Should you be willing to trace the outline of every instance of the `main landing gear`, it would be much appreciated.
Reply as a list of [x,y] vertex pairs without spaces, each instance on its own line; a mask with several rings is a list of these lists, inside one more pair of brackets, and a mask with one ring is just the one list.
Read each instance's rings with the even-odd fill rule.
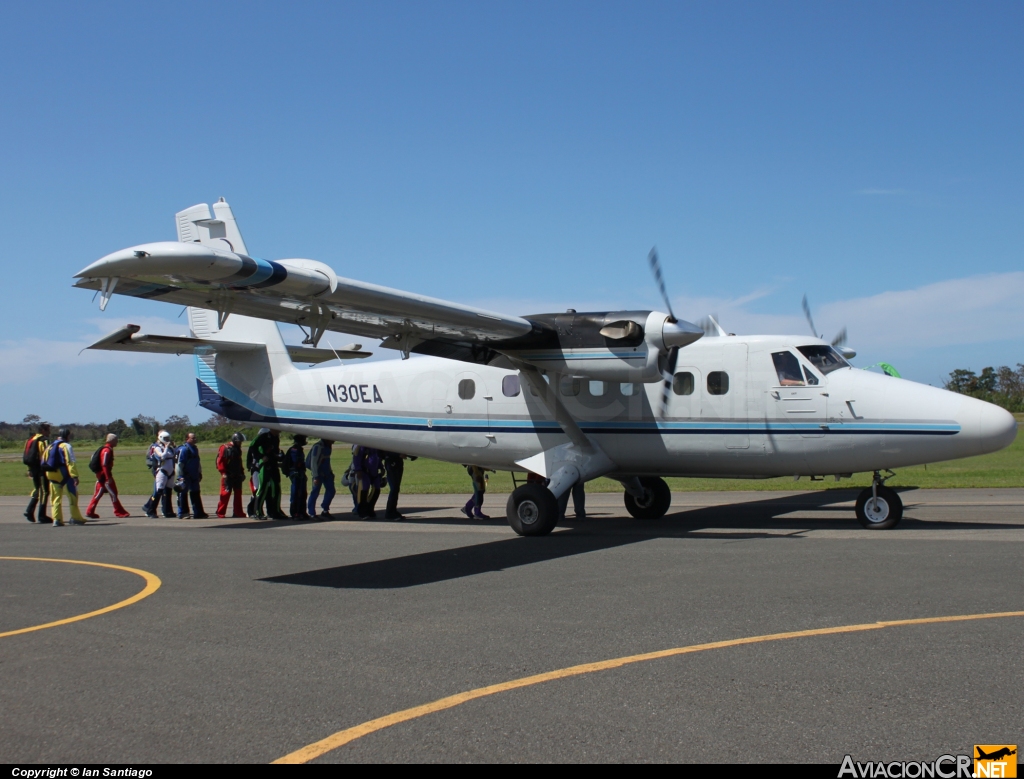
[[671,504],[671,492],[669,487],[663,479],[658,477],[638,477],[629,484],[623,483],[627,490],[624,494],[624,501],[626,509],[634,518],[648,520],[661,518],[666,514]]
[[900,521],[903,514],[903,504],[898,494],[890,488],[884,486],[885,481],[893,475],[890,470],[888,477],[882,478],[877,470],[874,474],[872,486],[864,490],[859,496],[856,503],[856,514],[859,521],[865,528],[881,530],[894,528]]
[[557,500],[548,488],[537,482],[529,482],[516,488],[508,499],[506,508],[507,520],[514,531],[521,536],[539,536],[551,533],[557,524],[559,517],[559,508]]

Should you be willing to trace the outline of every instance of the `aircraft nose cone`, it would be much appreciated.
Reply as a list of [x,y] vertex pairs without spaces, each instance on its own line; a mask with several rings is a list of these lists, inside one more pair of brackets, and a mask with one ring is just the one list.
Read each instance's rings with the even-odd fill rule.
[[977,430],[976,437],[981,448],[978,454],[997,451],[1010,445],[1015,440],[1017,433],[1017,422],[1011,413],[1000,407],[986,402],[981,402],[978,414]]

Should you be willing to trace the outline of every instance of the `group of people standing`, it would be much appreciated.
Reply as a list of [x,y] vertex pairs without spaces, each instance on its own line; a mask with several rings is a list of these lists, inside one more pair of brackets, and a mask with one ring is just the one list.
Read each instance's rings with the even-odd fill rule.
[[[232,518],[312,520],[333,518],[330,508],[337,492],[335,474],[332,466],[333,440],[320,438],[306,454],[307,436],[294,434],[291,446],[282,452],[279,431],[262,428],[249,446],[243,463],[241,445],[245,440],[243,434],[235,433],[231,442],[221,447],[217,456],[217,467],[222,476],[217,515],[225,518],[229,502],[233,501]],[[346,470],[343,485],[350,489],[353,499],[353,513],[364,519],[376,518],[375,506],[383,486],[391,485],[384,518],[391,520],[403,519],[397,507],[404,466],[405,455],[355,446],[351,466]],[[245,470],[249,471],[250,499],[244,514],[242,508],[242,488],[245,481]],[[288,514],[283,511],[283,476],[290,480]]]
[[[307,437],[296,433],[288,450],[282,451],[279,431],[261,428],[243,457],[244,434],[236,432],[218,451],[215,464],[221,480],[216,516],[225,519],[230,504],[233,518],[312,520],[333,518],[330,507],[336,494],[335,477],[331,463],[334,441],[321,438],[306,454]],[[78,506],[79,476],[69,428],[61,428],[51,443],[51,426],[43,422],[26,443],[24,457],[33,486],[25,516],[29,521],[64,526],[62,500],[67,493],[72,524],[86,524],[87,518],[98,519],[96,512],[100,498],[109,493],[116,518],[131,516],[121,503],[113,475],[114,453],[119,437],[111,433],[90,460],[89,467],[96,475],[96,489],[83,517]],[[158,507],[165,517],[208,519],[199,489],[204,475],[195,433],[187,433],[184,444],[175,446],[170,433],[162,429],[146,454],[146,462],[154,477],[153,493],[142,509],[148,518],[156,518]],[[361,519],[376,519],[376,505],[383,487],[390,486],[384,518],[395,522],[404,518],[397,508],[406,459],[417,459],[398,453],[356,445],[352,447],[352,460],[341,480],[352,494],[353,512]],[[473,495],[461,510],[470,519],[489,519],[482,509],[489,470],[474,464],[466,467],[473,484]],[[585,517],[583,484],[577,484],[571,491],[577,518]],[[282,510],[282,476],[290,480],[288,514]],[[242,492],[247,470],[250,498],[246,510],[242,509]],[[566,492],[559,502],[563,518],[570,494]],[[176,512],[172,506],[172,493],[177,492]],[[45,512],[48,504],[51,508],[52,520]],[[312,475],[312,490],[307,472]],[[542,479],[531,473],[530,479]]]
[[[96,474],[96,483],[93,496],[83,517],[78,504],[78,490],[80,479],[74,450],[71,443],[72,433],[69,428],[60,428],[56,439],[50,442],[51,426],[42,422],[37,433],[31,436],[26,443],[23,458],[33,485],[25,515],[28,521],[36,523],[52,523],[56,528],[65,526],[63,515],[63,495],[67,494],[72,524],[85,525],[88,518],[99,519],[96,509],[102,496],[109,493],[116,517],[130,516],[119,500],[116,483],[113,477],[114,449],[118,443],[117,434],[108,434],[104,443],[92,456],[88,467]],[[49,503],[52,516],[47,516],[46,509]]]

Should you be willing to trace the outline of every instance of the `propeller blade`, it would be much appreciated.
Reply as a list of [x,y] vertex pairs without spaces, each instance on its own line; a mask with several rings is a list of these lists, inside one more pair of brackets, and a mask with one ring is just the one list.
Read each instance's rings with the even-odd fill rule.
[[811,329],[812,335],[815,337],[820,337],[815,327],[807,297],[805,293],[802,302],[802,307]]
[[667,415],[668,405],[678,357],[679,347],[674,347],[669,350],[666,360],[663,376],[664,380],[660,411],[660,415],[663,419]]
[[847,340],[847,331],[845,325],[835,337],[830,344],[835,347],[843,346]]
[[656,247],[652,247],[648,256],[649,263],[657,285],[664,301],[669,315],[669,321],[675,323],[677,320],[670,304]]

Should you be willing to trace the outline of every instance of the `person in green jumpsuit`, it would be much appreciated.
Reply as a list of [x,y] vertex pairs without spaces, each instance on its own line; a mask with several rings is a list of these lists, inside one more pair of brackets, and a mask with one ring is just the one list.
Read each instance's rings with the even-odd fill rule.
[[256,496],[255,512],[258,517],[264,516],[264,505],[266,509],[266,516],[272,519],[287,519],[281,508],[280,440],[278,431],[272,430],[262,435],[254,442],[255,458],[259,471],[259,486]]

